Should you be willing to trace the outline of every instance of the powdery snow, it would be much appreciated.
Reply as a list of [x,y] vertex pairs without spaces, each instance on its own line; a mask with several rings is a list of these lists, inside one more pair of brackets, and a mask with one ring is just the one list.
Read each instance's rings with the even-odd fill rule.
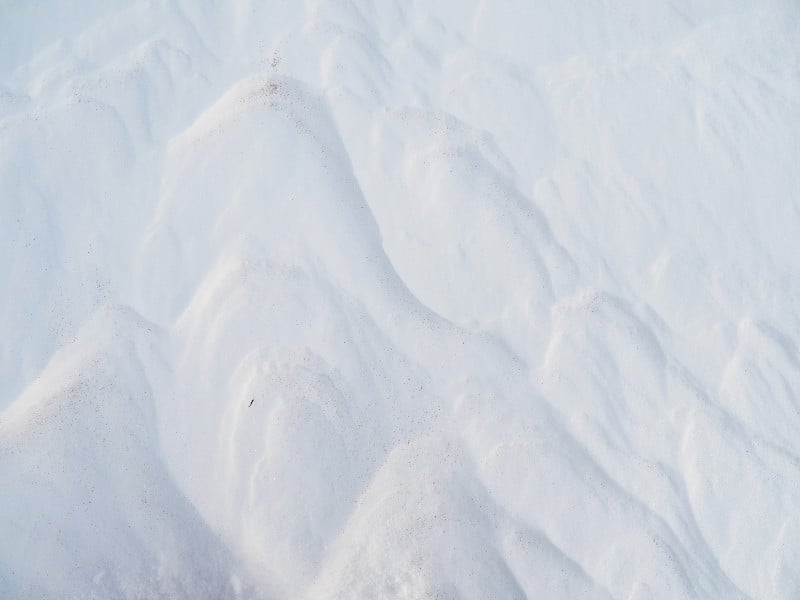
[[800,585],[800,162],[800,7],[795,1],[595,0],[269,2],[34,0],[0,5],[0,381],[0,598],[32,598],[504,598],[795,598]]

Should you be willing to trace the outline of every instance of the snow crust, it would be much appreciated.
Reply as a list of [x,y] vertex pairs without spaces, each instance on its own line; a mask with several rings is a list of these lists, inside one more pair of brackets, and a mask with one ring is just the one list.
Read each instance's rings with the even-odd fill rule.
[[800,583],[800,66],[800,5],[791,0],[367,1],[6,1],[0,11],[0,598],[616,598],[796,598]]

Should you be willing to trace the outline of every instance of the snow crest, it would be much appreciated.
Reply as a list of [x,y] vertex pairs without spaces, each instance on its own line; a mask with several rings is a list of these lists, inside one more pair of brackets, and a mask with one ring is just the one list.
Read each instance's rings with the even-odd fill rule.
[[800,50],[797,44],[800,10],[795,2],[612,1],[236,2],[166,0],[64,3],[47,1],[7,3],[0,11],[0,433],[0,594],[3,598],[795,598],[800,583],[800,275],[794,257],[800,253]]

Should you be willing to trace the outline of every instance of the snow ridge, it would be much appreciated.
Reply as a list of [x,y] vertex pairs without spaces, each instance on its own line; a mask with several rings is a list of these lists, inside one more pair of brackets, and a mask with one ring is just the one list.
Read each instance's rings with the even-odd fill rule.
[[800,219],[800,52],[795,41],[800,12],[794,2],[656,2],[333,2],[87,1],[71,7],[47,0],[5,6],[0,24],[0,281],[0,543],[1,598],[793,598],[800,582],[800,399],[800,278],[794,263]]

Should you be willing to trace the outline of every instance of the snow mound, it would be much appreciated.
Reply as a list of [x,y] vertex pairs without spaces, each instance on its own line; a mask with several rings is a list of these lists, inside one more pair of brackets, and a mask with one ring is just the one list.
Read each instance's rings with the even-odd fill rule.
[[796,41],[800,10],[795,2],[498,2],[280,2],[86,1],[72,7],[45,0],[8,4],[0,21],[0,286],[0,598],[794,598],[800,582],[800,274],[795,264],[800,226],[800,53]]

